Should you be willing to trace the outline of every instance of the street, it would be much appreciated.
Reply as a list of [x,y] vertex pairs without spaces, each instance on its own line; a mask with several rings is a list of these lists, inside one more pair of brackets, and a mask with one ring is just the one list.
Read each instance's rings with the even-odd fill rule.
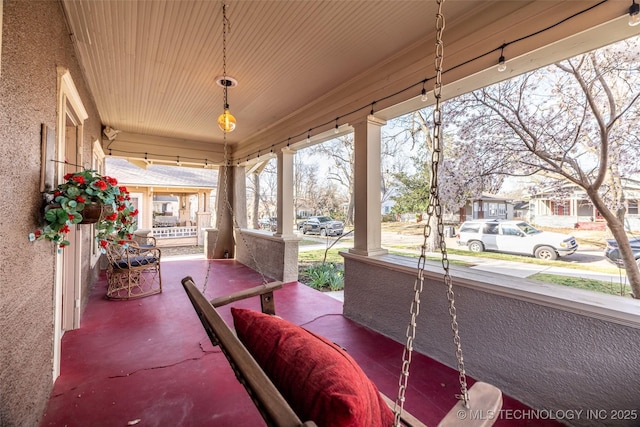
[[[474,264],[471,268],[483,271],[493,272],[516,277],[525,278],[538,273],[544,273],[594,279],[614,283],[626,283],[626,275],[624,270],[615,270],[613,265],[604,258],[603,250],[593,246],[585,245],[571,255],[560,257],[558,261],[570,264],[577,264],[589,266],[589,269],[542,265],[528,262],[531,258],[522,255],[522,261],[508,261],[495,259],[475,257],[471,251],[468,256],[449,254],[449,259],[462,259]],[[407,253],[418,253],[423,241],[423,234],[413,233],[400,233],[396,231],[383,231],[381,239],[383,248],[392,248],[402,246]],[[301,251],[325,249],[336,241],[338,237],[325,237],[305,235],[303,240],[318,242],[314,244],[301,244],[299,250]],[[353,246],[353,238],[351,234],[333,245],[334,249],[345,249]],[[456,237],[445,238],[447,248],[462,250],[466,250],[466,246],[458,246]],[[597,268],[604,271],[598,272]],[[439,255],[434,253],[433,257]]]

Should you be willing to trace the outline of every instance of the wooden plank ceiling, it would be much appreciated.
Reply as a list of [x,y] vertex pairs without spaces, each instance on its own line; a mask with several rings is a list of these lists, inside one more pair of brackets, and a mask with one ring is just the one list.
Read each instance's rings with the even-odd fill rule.
[[[337,117],[341,125],[349,123],[351,111],[418,83],[418,87],[376,104],[376,111],[419,96],[421,80],[432,76],[436,1],[396,0],[340,1],[318,0],[227,0],[231,28],[227,38],[227,73],[240,83],[229,91],[229,104],[238,121],[237,130],[227,135],[231,150],[238,161],[260,149],[265,152],[294,136],[294,143],[305,138],[310,128],[315,133],[332,128]],[[222,6],[220,1],[186,0],[123,1],[103,0],[61,0],[78,55],[103,124],[121,131],[113,142],[105,141],[115,155],[139,159],[145,157],[169,161],[182,154],[184,162],[221,161],[223,136],[215,122],[223,107],[222,90],[214,81],[222,72]],[[451,67],[483,52],[489,52],[510,41],[532,33],[594,5],[593,10],[570,20],[566,24],[510,48],[508,54],[514,57],[625,14],[628,2],[566,1],[543,1],[452,0],[444,2],[446,62]],[[448,75],[445,84],[472,74],[497,63],[498,51]]]

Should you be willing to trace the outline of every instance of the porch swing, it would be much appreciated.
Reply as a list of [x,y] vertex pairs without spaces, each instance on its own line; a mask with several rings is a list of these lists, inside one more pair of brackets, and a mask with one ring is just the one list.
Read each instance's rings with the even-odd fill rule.
[[[235,329],[235,334],[216,310],[217,306],[255,295],[268,295],[268,300],[273,301],[273,290],[268,287],[279,285],[264,282],[262,286],[237,294],[209,301],[204,297],[209,271],[201,293],[190,276],[181,279],[183,286],[212,343],[220,347],[239,381],[244,387],[268,426],[284,426],[349,425],[378,426],[426,426],[422,422],[403,409],[407,388],[421,294],[423,290],[427,240],[431,232],[431,218],[435,215],[440,243],[451,325],[455,345],[460,387],[459,400],[440,422],[438,426],[492,426],[502,405],[502,392],[488,383],[478,382],[468,389],[456,317],[455,300],[444,238],[442,215],[439,199],[437,175],[441,152],[440,145],[441,113],[440,109],[444,18],[441,12],[443,0],[437,0],[438,10],[436,17],[437,36],[435,66],[437,75],[434,92],[436,99],[434,114],[434,146],[432,158],[432,178],[427,223],[414,286],[414,296],[410,310],[411,317],[407,330],[397,397],[395,402],[380,393],[344,349],[324,338],[266,312],[261,313],[250,310],[231,308]],[[225,132],[225,166],[227,164],[226,136]],[[231,208],[225,192],[226,209]]]

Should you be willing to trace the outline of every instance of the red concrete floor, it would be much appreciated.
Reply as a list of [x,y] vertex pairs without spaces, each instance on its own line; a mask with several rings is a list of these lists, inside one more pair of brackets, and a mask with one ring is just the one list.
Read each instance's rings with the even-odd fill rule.
[[[263,421],[218,348],[212,346],[179,281],[188,274],[193,277],[197,285],[202,286],[209,262],[203,259],[169,260],[162,263],[163,293],[132,301],[105,300],[106,282],[103,277],[95,287],[83,316],[80,329],[65,333],[62,342],[61,376],[56,381],[40,426],[125,426],[132,422],[139,426],[264,426]],[[324,336],[346,348],[381,391],[393,399],[396,394],[403,346],[342,317],[342,302],[293,281],[275,293],[276,311],[282,317]],[[435,425],[454,404],[457,391],[457,372],[417,353],[413,359],[405,408],[428,425]],[[211,261],[211,273],[206,295],[211,298],[260,284],[260,275],[233,260]],[[554,426],[555,422],[536,420],[527,422],[499,419],[495,426]],[[237,307],[260,309],[258,297],[232,304]],[[527,409],[521,403],[505,396],[503,409]],[[219,310],[228,323],[232,322],[228,306]]]

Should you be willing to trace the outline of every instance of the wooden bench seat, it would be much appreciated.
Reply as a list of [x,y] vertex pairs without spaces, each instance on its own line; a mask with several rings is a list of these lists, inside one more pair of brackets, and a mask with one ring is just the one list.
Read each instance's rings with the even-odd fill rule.
[[[254,296],[272,293],[274,288],[281,287],[281,282],[270,286],[264,285],[225,297],[217,298],[210,303],[197,288],[191,277],[184,277],[181,282],[212,343],[219,346],[229,362],[239,381],[245,388],[267,424],[271,426],[317,426],[312,420],[301,421],[280,392],[246,348],[221,317],[212,303],[219,305],[241,299],[240,295]],[[458,402],[438,425],[444,427],[480,426],[484,427],[492,425],[496,421],[485,417],[471,417],[469,410],[478,412],[481,408],[483,414],[498,414],[502,404],[502,399],[500,390],[486,383],[477,382],[469,391],[472,409],[465,409],[462,402]],[[404,410],[401,416],[402,425],[414,427],[427,427],[422,422]],[[382,395],[392,410],[395,402]],[[461,411],[467,411],[464,416],[460,416]]]

